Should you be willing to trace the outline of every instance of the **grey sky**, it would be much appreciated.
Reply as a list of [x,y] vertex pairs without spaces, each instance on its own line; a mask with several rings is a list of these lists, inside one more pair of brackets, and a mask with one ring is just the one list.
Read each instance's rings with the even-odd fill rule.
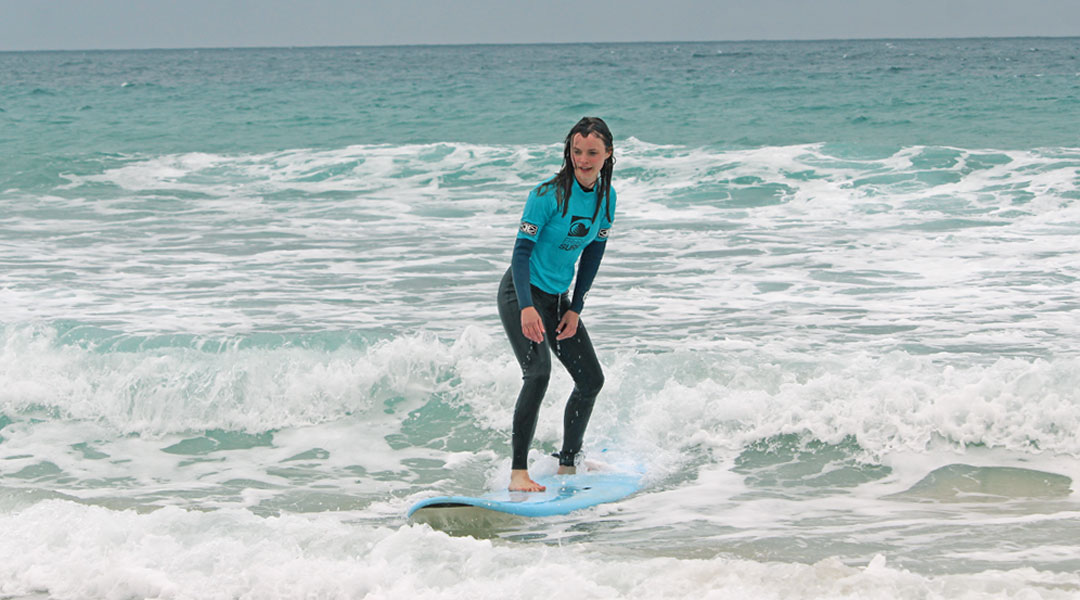
[[531,2],[509,0],[0,0],[0,50],[356,45],[579,42],[584,41],[653,41],[947,37],[1080,36],[1080,0],[539,0]]

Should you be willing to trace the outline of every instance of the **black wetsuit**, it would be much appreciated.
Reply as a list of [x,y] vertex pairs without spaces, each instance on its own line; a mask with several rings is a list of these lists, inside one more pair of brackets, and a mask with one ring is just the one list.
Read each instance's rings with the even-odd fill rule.
[[523,373],[523,384],[517,400],[513,421],[512,446],[513,450],[512,469],[526,469],[528,451],[534,434],[540,408],[550,377],[552,351],[572,376],[575,386],[568,400],[564,415],[564,441],[559,457],[559,465],[572,466],[581,446],[596,397],[604,383],[604,376],[584,323],[580,321],[575,336],[558,341],[555,330],[570,302],[566,294],[550,294],[531,285],[533,305],[539,312],[544,325],[545,339],[540,343],[533,342],[524,336],[521,325],[521,313],[511,271],[509,268],[501,280],[498,295],[498,310],[505,330]]

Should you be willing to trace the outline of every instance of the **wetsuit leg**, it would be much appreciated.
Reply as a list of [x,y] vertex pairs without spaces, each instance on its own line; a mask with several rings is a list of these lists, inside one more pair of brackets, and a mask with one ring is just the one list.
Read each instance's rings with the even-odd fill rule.
[[[591,414],[595,400],[604,383],[603,371],[597,358],[590,338],[583,322],[579,321],[578,328],[574,336],[557,342],[554,353],[570,374],[575,384],[574,388],[567,402],[564,415],[564,439],[562,449],[559,455],[559,463],[563,466],[573,466],[576,455],[581,450],[583,439]],[[564,299],[560,304],[567,307],[569,302]]]
[[[550,353],[546,340],[538,344],[525,337],[521,330],[520,312],[510,269],[501,281],[498,293],[498,308],[501,320],[523,374],[523,382],[515,408],[512,432],[512,469],[526,469],[528,451],[535,432],[540,406],[547,388],[551,369]],[[542,298],[534,294],[533,301],[546,325],[551,317],[545,314]]]

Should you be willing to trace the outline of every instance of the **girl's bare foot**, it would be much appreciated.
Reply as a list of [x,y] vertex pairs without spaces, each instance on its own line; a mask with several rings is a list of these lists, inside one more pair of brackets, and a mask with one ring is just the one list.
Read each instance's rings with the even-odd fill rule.
[[565,474],[571,475],[576,474],[576,467],[572,466],[564,466],[560,465],[557,474],[562,475],[567,475]]
[[527,469],[511,470],[511,480],[509,486],[509,491],[541,492],[545,491],[545,487],[537,483],[530,478]]

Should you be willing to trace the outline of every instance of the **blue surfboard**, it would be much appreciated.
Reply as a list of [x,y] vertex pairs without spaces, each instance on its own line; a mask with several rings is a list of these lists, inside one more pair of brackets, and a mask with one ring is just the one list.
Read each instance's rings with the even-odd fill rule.
[[540,517],[561,515],[600,504],[620,500],[641,489],[642,473],[610,472],[595,472],[570,475],[553,475],[535,478],[537,482],[546,487],[544,492],[522,492],[503,490],[492,492],[479,497],[461,496],[443,496],[425,499],[413,505],[407,512],[407,517],[412,520],[437,526],[470,521],[474,524],[485,521],[497,524],[500,515],[504,517]]

